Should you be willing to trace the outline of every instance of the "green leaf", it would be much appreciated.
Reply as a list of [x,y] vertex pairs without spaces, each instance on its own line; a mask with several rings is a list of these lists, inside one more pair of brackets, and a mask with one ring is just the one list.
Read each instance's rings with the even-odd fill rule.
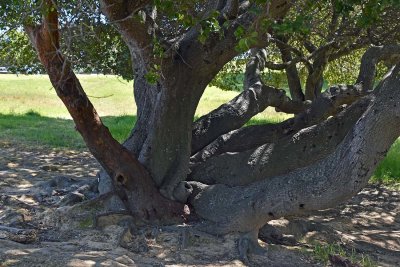
[[149,71],[149,72],[145,74],[145,79],[146,79],[148,83],[153,85],[157,83],[160,77],[159,74],[153,71]]

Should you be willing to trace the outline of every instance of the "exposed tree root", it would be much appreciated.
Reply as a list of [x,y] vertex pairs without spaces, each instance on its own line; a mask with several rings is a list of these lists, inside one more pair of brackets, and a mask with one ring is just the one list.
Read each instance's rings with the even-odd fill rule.
[[250,262],[249,261],[249,254],[262,255],[267,253],[267,249],[263,248],[258,242],[258,231],[254,231],[241,235],[241,236],[238,241],[238,249],[240,260],[244,262],[247,266]]

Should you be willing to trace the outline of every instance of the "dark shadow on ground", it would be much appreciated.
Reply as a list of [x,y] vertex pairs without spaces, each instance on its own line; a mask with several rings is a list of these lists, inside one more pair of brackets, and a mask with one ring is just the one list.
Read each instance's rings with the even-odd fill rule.
[[[93,215],[82,219],[68,209],[78,206],[61,206],[59,200],[63,200],[68,194],[70,187],[83,181],[96,181],[96,170],[100,167],[88,152],[58,149],[52,149],[36,146],[24,147],[17,143],[2,142],[0,138],[0,226],[14,227],[37,230],[37,238],[34,243],[24,244],[14,242],[13,239],[4,238],[0,228],[0,266],[145,266],[164,266],[169,264],[175,266],[245,266],[238,260],[239,256],[236,247],[237,235],[219,237],[194,231],[186,234],[185,225],[160,226],[148,226],[133,228],[133,234],[126,246],[121,245],[120,238],[126,231],[126,227],[116,223],[102,229],[94,228],[92,223]],[[299,251],[280,246],[270,245],[268,254],[260,256],[252,256],[251,261],[254,266],[290,267],[295,266],[321,266]],[[92,211],[85,205],[85,209],[75,208],[81,216]],[[60,186],[48,186],[50,181],[56,181]]]
[[[99,165],[88,152],[70,150],[45,148],[40,146],[25,146],[20,143],[8,143],[0,138],[0,225],[34,228],[39,230],[37,243],[25,245],[3,239],[0,232],[0,265],[5,263],[14,266],[79,266],[93,266],[97,263],[121,266],[136,266],[162,266],[161,263],[166,264],[206,266],[244,266],[237,260],[238,256],[235,247],[236,237],[217,238],[194,233],[187,238],[186,248],[182,248],[183,244],[182,225],[162,230],[158,229],[151,229],[150,234],[135,235],[139,244],[146,244],[145,251],[139,251],[143,246],[136,245],[127,249],[119,246],[116,237],[121,236],[125,228],[111,227],[101,231],[75,221],[68,216],[60,217],[53,211],[58,207],[57,202],[68,194],[72,178],[78,186],[82,180],[95,181]],[[400,192],[377,185],[370,185],[353,199],[337,208],[313,213],[312,215],[283,222],[276,222],[276,226],[285,234],[294,235],[299,242],[299,246],[290,247],[277,245],[268,245],[268,256],[252,256],[251,261],[257,266],[315,266],[315,262],[310,262],[308,256],[299,252],[303,248],[309,248],[313,241],[339,244],[350,252],[354,249],[357,254],[368,256],[381,266],[400,266]],[[51,180],[66,181],[66,186],[58,188],[53,186],[47,194],[38,186]],[[54,226],[55,219],[67,220],[60,229]],[[67,212],[68,206],[61,209]]]
[[[0,114],[0,139],[4,141],[19,142],[23,142],[26,144],[43,146],[55,148],[84,149],[85,145],[81,137],[75,128],[74,122],[69,119],[55,118],[45,117],[35,112],[29,112],[23,115],[9,114]],[[115,139],[121,142],[127,137],[132,127],[136,121],[136,116],[124,115],[122,116],[108,116],[102,117],[103,122],[110,130]]]

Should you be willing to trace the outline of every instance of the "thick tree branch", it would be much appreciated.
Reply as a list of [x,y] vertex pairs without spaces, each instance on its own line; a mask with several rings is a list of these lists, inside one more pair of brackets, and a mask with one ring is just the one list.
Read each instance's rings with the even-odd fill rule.
[[358,77],[356,83],[362,84],[363,90],[368,91],[372,90],[374,85],[376,74],[376,66],[379,61],[386,60],[394,59],[395,64],[400,61],[400,45],[385,45],[387,46],[370,47],[364,54],[361,60],[360,72]]
[[[211,73],[216,74],[222,67],[239,53],[235,48],[240,40],[235,33],[239,27],[243,28],[246,32],[258,32],[258,37],[256,42],[252,43],[250,48],[259,47],[265,47],[269,40],[268,35],[262,27],[259,27],[260,21],[264,19],[269,19],[273,20],[284,17],[292,5],[292,1],[284,0],[274,0],[260,6],[252,4],[248,1],[239,1],[239,8],[238,15],[231,19],[227,16],[220,18],[220,24],[223,29],[223,37],[221,40],[221,33],[211,33],[208,39],[202,44],[198,39],[200,27],[194,27],[187,32],[178,42],[174,44],[183,59],[191,66],[196,66],[198,71],[202,73]],[[224,7],[228,10],[236,10],[236,1],[226,1]],[[260,14],[254,11],[255,8],[259,8]],[[206,78],[210,80],[215,76],[209,75],[210,76]],[[227,22],[228,26],[223,24]]]
[[[125,202],[128,209],[136,215],[145,218],[153,219],[168,213],[175,209],[179,209],[179,205],[168,200],[162,198],[148,173],[139,161],[113,138],[108,128],[104,126],[95,109],[85,93],[79,81],[73,72],[69,62],[64,58],[59,49],[58,12],[52,0],[47,0],[43,2],[45,7],[42,25],[33,26],[26,26],[25,28],[32,43],[38,54],[40,60],[44,66],[49,76],[50,80],[58,95],[65,105],[73,119],[75,123],[76,128],[82,136],[89,149],[95,157],[113,179],[119,194]],[[154,209],[154,204],[158,202],[165,203],[159,208]],[[132,190],[135,194],[127,194]]]
[[100,0],[102,11],[108,18],[121,34],[127,44],[131,49],[135,47],[135,50],[148,50],[151,43],[151,36],[149,33],[149,18],[145,18],[145,21],[141,21],[138,15],[138,12],[148,5],[153,2],[148,0],[135,1],[123,0],[119,1],[113,0]]
[[[192,156],[191,160],[193,164],[191,177],[195,177],[197,170],[204,169],[208,169],[202,163],[215,156],[228,152],[238,152],[247,150],[250,148],[254,148],[263,144],[276,142],[280,138],[293,134],[301,129],[317,123],[330,116],[335,114],[343,104],[350,104],[362,96],[370,92],[364,89],[363,84],[358,84],[354,86],[342,86],[332,87],[319,96],[305,112],[297,115],[293,118],[275,125],[260,125],[247,127],[227,133],[219,137]],[[389,59],[389,54],[396,56],[396,47],[391,46],[384,49],[381,47],[371,49],[367,52],[360,69],[360,76],[369,74],[365,70],[369,71],[375,69],[370,65],[378,63],[376,59],[384,55]],[[202,175],[200,170],[199,174]]]
[[266,53],[265,49],[256,50],[255,54],[246,66],[244,85],[245,89],[242,93],[227,103],[222,105],[215,110],[197,120],[194,124],[192,134],[192,154],[198,151],[222,134],[238,128],[245,124],[250,118],[262,111],[269,106],[273,106],[288,113],[298,113],[304,109],[305,105],[301,102],[293,102],[287,97],[285,91],[274,88],[270,86],[264,85],[260,77],[260,73],[264,67]]
[[[279,95],[276,89],[263,85],[259,73],[265,64],[265,54],[264,50],[259,50],[262,52],[251,60],[246,69],[246,73],[245,86],[249,88],[228,103],[223,105],[211,113],[200,118],[195,124],[193,129],[192,152],[194,161],[203,160],[214,155],[229,151],[242,151],[234,149],[242,149],[247,146],[253,147],[265,143],[265,137],[261,126],[257,133],[253,130],[259,127],[249,128],[233,132],[228,132],[242,126],[250,118],[268,106],[272,106],[276,107],[280,110],[289,113],[300,113],[305,107],[304,103],[291,101],[283,95]],[[352,86],[344,87],[332,87],[315,100],[307,116],[308,118],[312,117],[317,119],[307,120],[308,123],[317,122],[335,113],[337,109],[340,105],[352,103],[354,100],[365,94],[360,92],[361,88]],[[335,41],[315,50],[309,57],[314,58],[313,69],[307,80],[309,98],[314,99],[315,95],[319,95],[322,86],[323,78],[323,72],[327,62],[329,54],[335,45]],[[251,133],[258,138],[256,142],[254,138],[248,139],[243,138],[243,134],[247,131],[252,128]],[[311,125],[304,123],[300,126],[305,127]],[[217,139],[215,138],[226,133],[226,134]],[[369,91],[364,89],[365,92]]]
[[[268,221],[284,216],[299,215],[308,211],[330,208],[348,199],[358,193],[367,183],[379,161],[383,159],[390,147],[400,134],[400,91],[398,87],[400,80],[397,67],[396,72],[391,74],[381,85],[376,94],[376,98],[340,144],[330,155],[310,166],[295,170],[287,174],[256,182],[246,186],[237,186],[231,187],[224,185],[201,186],[197,183],[192,183],[196,188],[196,194],[191,198],[191,202],[197,214],[213,223],[210,227],[215,232],[225,233],[230,231],[249,232],[259,229]],[[263,158],[258,158],[261,162]]]
[[[193,167],[188,179],[208,184],[245,185],[260,180],[279,175],[285,174],[296,169],[310,165],[330,154],[342,140],[349,130],[360,117],[366,109],[370,99],[364,99],[346,109],[336,116],[319,124],[298,130],[285,135],[284,130],[276,125],[270,125],[264,129],[269,130],[264,134],[270,134],[262,140],[270,139],[265,143],[255,148],[236,153],[228,153],[222,154]],[[247,143],[246,139],[254,137],[242,137],[242,142]],[[281,162],[284,156],[284,163]]]
[[[296,64],[292,64],[286,67],[286,75],[288,83],[290,94],[293,100],[298,102],[302,102],[306,99],[302,91],[302,88],[300,79]],[[288,48],[279,43],[277,45],[280,51],[283,62],[290,62],[293,60],[291,52]],[[285,41],[283,38],[283,42],[287,43],[287,37]]]
[[302,129],[318,123],[340,111],[342,105],[349,105],[367,93],[362,91],[361,86],[342,86],[338,87],[332,87],[319,96],[308,109],[292,118],[277,124],[255,125],[242,128],[225,134],[220,136],[208,145],[191,157],[191,162],[194,164],[192,169],[204,169],[201,163],[206,161],[215,156],[228,152],[240,152],[255,148],[264,144],[275,142],[280,139],[292,135]]

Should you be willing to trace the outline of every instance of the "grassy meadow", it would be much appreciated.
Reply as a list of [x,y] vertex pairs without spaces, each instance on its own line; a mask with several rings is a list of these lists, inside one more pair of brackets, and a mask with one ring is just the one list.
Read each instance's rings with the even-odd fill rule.
[[[48,79],[47,75],[38,75],[34,76],[4,74],[0,76],[0,142],[17,142],[29,145],[49,146],[58,148],[81,149],[85,148],[83,141],[74,128],[74,124],[62,102],[58,98]],[[132,91],[132,82],[127,82],[114,76],[94,75],[78,75],[83,87],[105,123],[110,129],[113,135],[117,140],[122,141],[126,138],[136,119],[136,106],[134,102]],[[387,157],[379,166],[372,180],[388,182],[400,181],[400,143],[398,140],[389,152]],[[196,111],[196,117],[201,116],[216,108],[234,97],[238,92],[223,91],[215,87],[208,87],[205,92]],[[269,122],[278,122],[290,117],[282,113],[276,113],[273,108],[269,108],[252,119],[248,124],[255,124]]]

